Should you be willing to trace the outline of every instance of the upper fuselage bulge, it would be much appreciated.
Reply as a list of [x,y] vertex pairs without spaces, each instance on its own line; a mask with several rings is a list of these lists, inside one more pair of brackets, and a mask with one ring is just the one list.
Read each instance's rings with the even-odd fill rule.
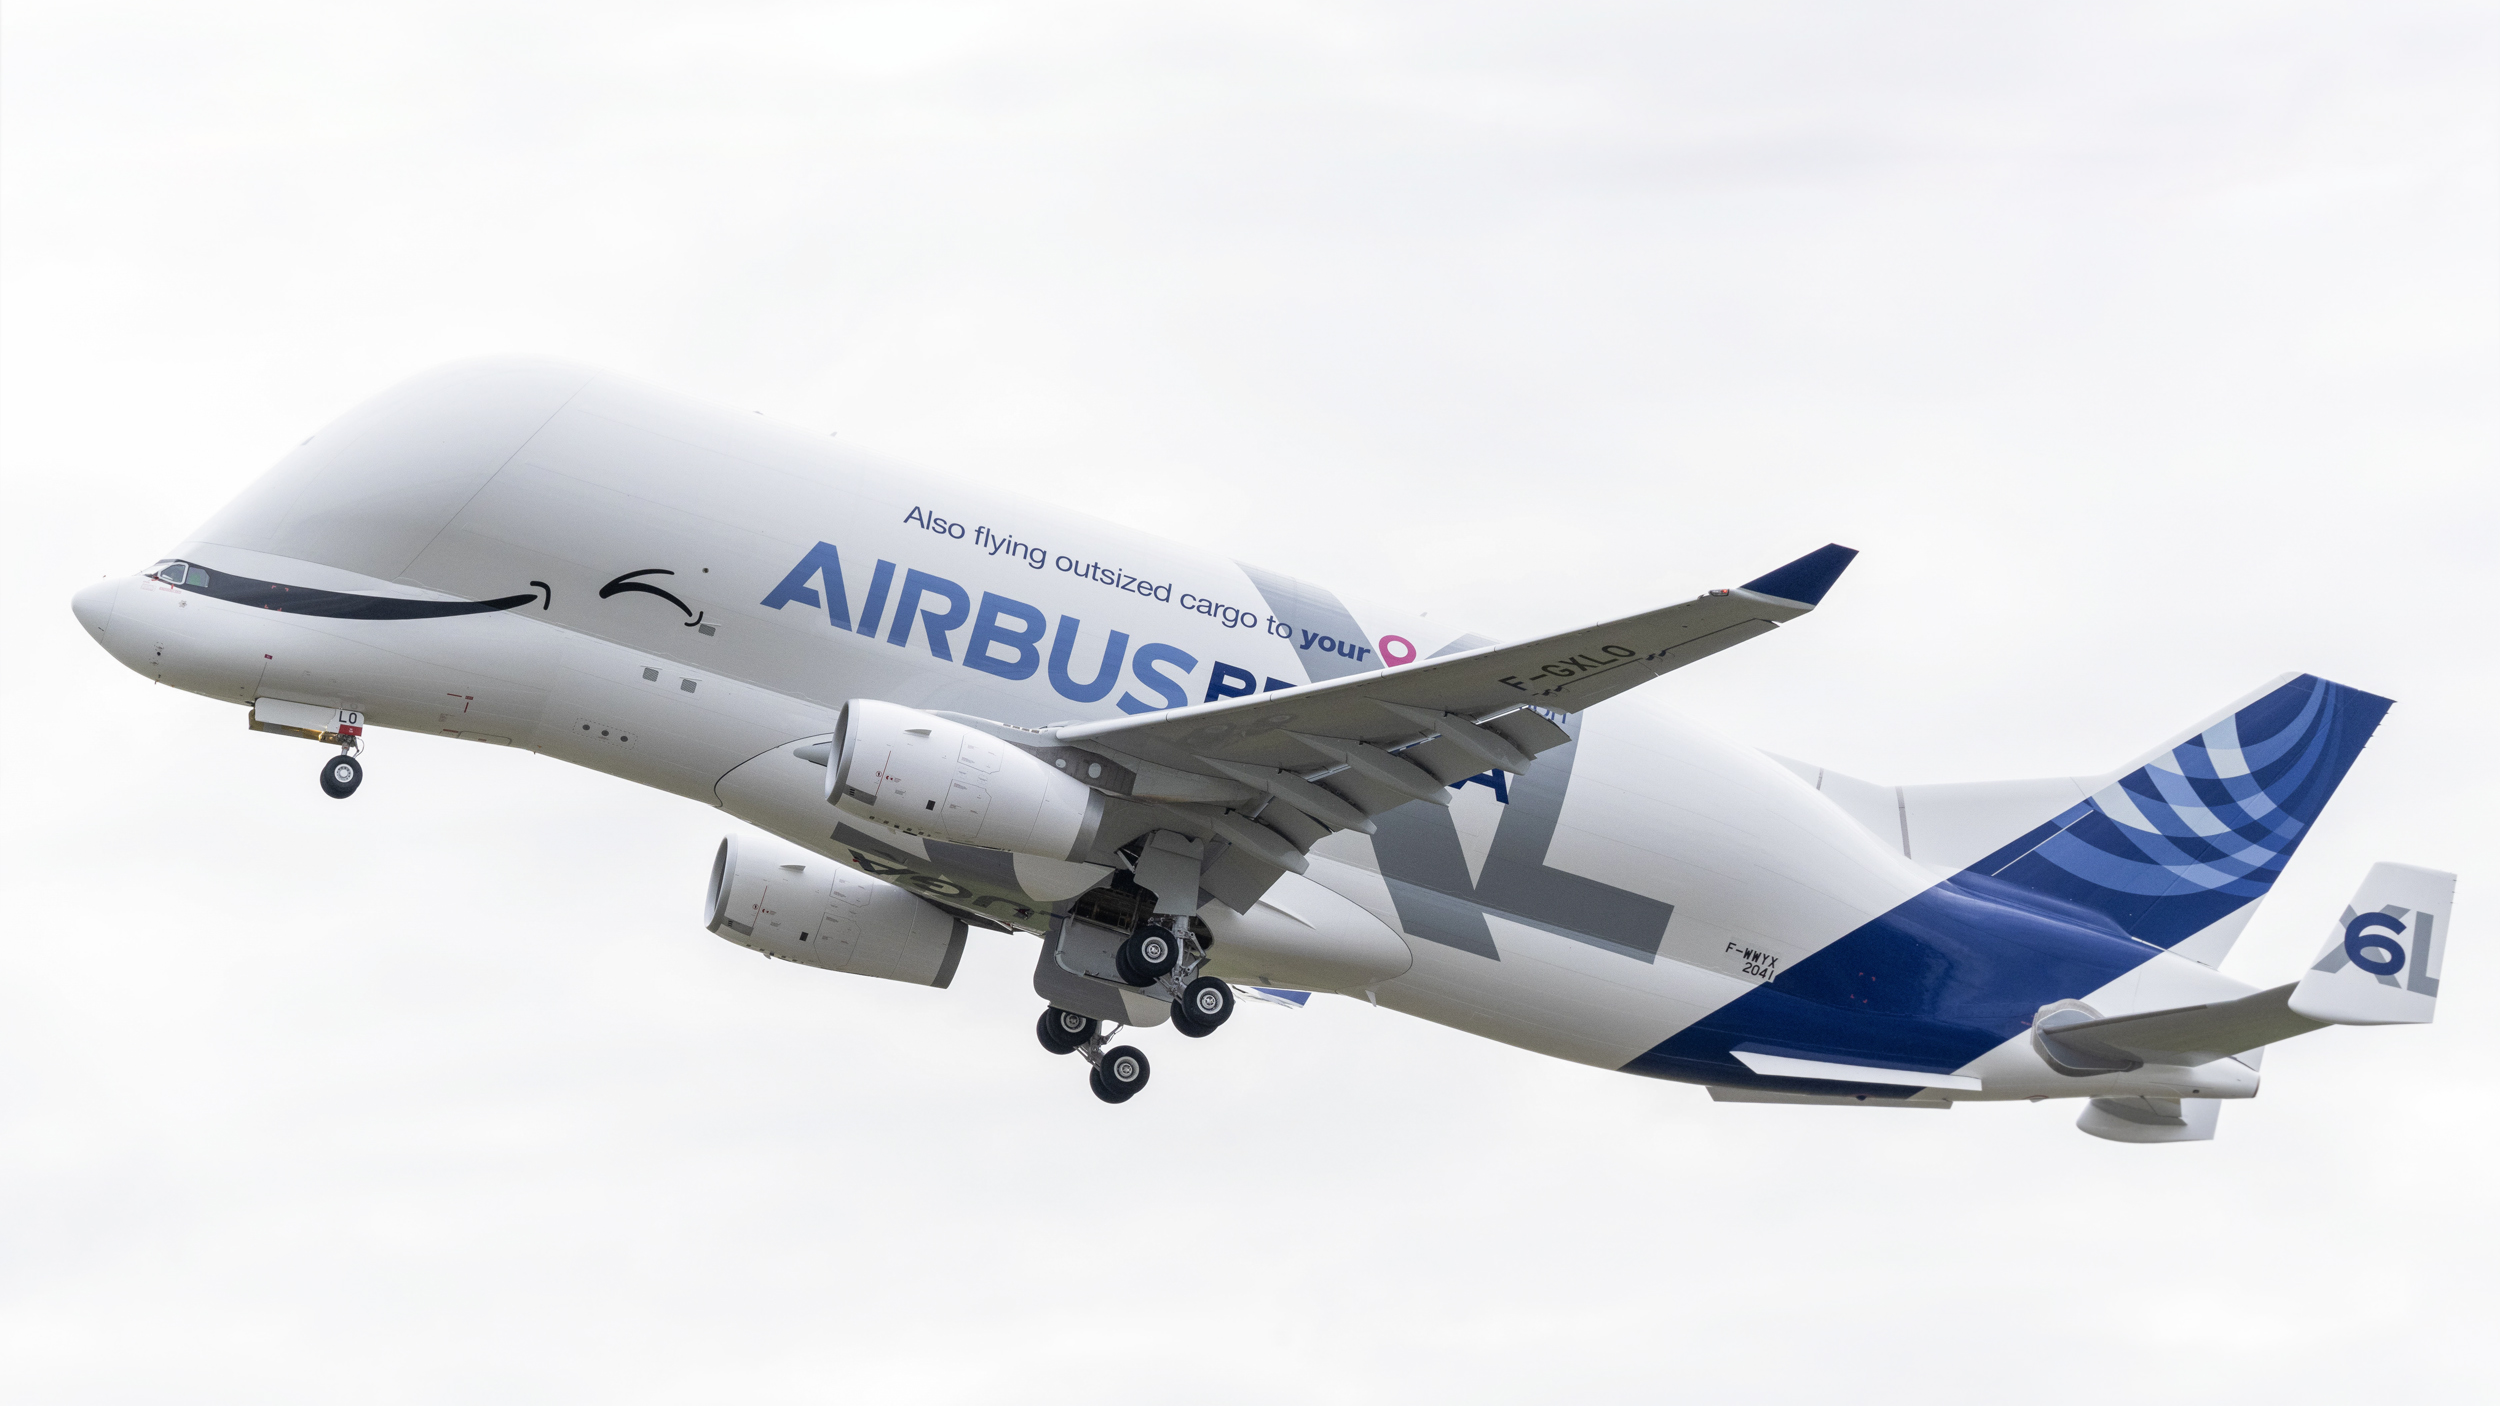
[[[555,362],[504,359],[447,366],[398,386],[313,435],[168,556],[202,579],[121,578],[78,593],[76,616],[116,659],[168,685],[239,703],[272,698],[361,710],[367,724],[520,746],[720,806],[795,843],[1019,927],[1036,928],[1100,870],[913,838],[832,809],[822,766],[795,749],[830,736],[846,699],[878,699],[1026,727],[1152,711],[1381,669],[1483,642],[1438,624],[1022,497],[876,461],[814,435]],[[1649,689],[1562,720],[1576,739],[1516,777],[1492,772],[1458,787],[1451,807],[1409,805],[1382,817],[1377,835],[1335,834],[1312,851],[1309,879],[1373,915],[1411,949],[1412,964],[1364,989],[1382,1004],[1566,1059],[1695,1081],[1856,1094],[1888,1086],[1763,1077],[1741,1061],[1787,1048],[1865,1065],[1935,1071],[1987,1065],[1972,1098],[2143,1091],[2120,1075],[2081,1080],[2047,1071],[2020,1040],[2031,1010],[2053,1000],[2234,996],[2248,988],[2114,932],[1970,893],[1933,912],[1940,874],[1903,854],[1777,762],[1671,715]],[[1670,1048],[1713,1014],[1748,1010],[1838,941],[1906,913],[1887,943],[1883,1000],[1828,982],[1756,1031]],[[2000,970],[2052,949],[2047,968],[2020,982]]]

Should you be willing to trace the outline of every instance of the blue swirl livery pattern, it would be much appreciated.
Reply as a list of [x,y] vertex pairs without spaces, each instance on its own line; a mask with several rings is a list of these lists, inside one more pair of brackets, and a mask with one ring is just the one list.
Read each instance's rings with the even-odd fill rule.
[[2042,1005],[2089,994],[2259,897],[2271,887],[2391,704],[2387,699],[2305,675],[2269,688],[1981,861],[1845,935],[1626,1064],[1626,1071],[1721,1085],[1851,1097],[1906,1096],[1916,1089],[1757,1075],[1737,1057],[1741,1051],[1946,1075],[2025,1030]]
[[2274,688],[2094,793],[2090,798],[1967,870],[1957,881],[1982,888],[2008,884],[2027,897],[2161,947],[2170,948],[2268,891],[2392,704],[2384,698],[2304,674]]

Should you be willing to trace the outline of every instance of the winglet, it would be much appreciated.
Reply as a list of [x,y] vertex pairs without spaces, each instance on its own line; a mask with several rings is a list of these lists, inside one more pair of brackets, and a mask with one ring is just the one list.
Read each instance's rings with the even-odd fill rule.
[[1856,550],[1836,544],[1829,544],[1744,584],[1742,590],[1810,606],[1818,604],[1857,554]]

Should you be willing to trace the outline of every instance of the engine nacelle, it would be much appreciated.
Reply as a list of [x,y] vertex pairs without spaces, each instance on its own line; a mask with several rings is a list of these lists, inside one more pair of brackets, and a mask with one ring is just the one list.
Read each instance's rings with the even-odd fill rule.
[[920,837],[1064,860],[1076,859],[1088,847],[1104,810],[1102,796],[1064,770],[976,729],[929,713],[878,700],[856,699],[844,705],[827,774],[827,799],[844,811]]
[[707,900],[706,927],[717,935],[770,956],[826,969],[943,988],[950,984],[966,943],[966,923],[906,890],[791,846],[726,837],[715,857]]

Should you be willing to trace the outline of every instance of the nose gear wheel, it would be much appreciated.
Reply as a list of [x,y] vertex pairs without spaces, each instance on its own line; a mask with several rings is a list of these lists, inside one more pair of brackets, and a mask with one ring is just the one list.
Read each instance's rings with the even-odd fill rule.
[[346,799],[358,789],[363,779],[362,766],[353,755],[343,753],[324,762],[320,777],[320,785],[325,794],[335,799]]

